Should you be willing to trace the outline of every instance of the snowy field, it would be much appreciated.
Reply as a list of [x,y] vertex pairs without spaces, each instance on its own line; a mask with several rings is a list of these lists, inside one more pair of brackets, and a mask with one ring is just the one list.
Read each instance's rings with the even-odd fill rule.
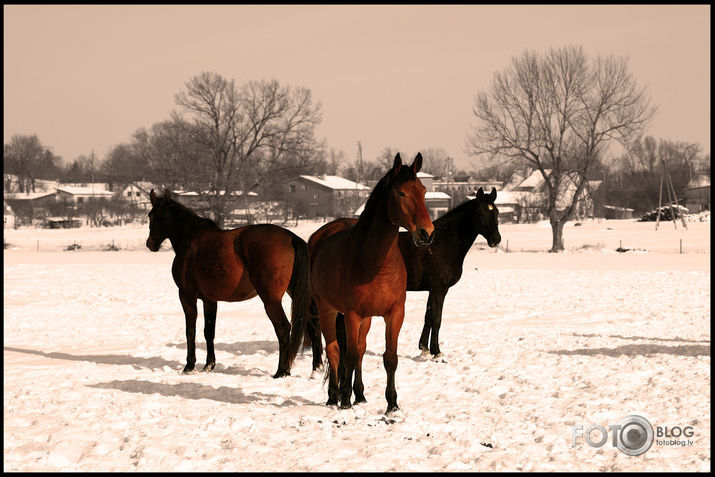
[[[4,232],[4,471],[708,471],[711,463],[710,348],[710,223],[660,224],[620,220],[587,222],[565,229],[566,254],[548,254],[552,235],[545,224],[501,225],[502,250],[491,250],[480,236],[467,256],[461,281],[450,290],[445,302],[440,340],[443,359],[422,358],[418,349],[427,292],[409,292],[398,352],[396,387],[401,411],[385,417],[384,321],[374,318],[364,362],[365,404],[346,410],[326,407],[327,387],[321,377],[311,377],[311,350],[297,357],[290,377],[272,380],[278,361],[277,339],[258,297],[242,303],[219,303],[216,333],[216,372],[181,375],[186,353],[184,318],[170,270],[174,255],[168,243],[156,254],[144,248],[148,226],[101,229],[44,230],[23,228]],[[654,444],[644,455],[629,457],[608,443],[596,449],[581,438],[572,446],[572,426],[614,425],[630,414],[641,414],[655,427],[692,427],[689,445]],[[197,331],[197,368],[202,367],[206,357],[201,314]],[[307,222],[293,229],[305,239],[322,224]],[[77,251],[62,251],[72,242],[83,246]],[[120,251],[101,251],[113,242]],[[618,246],[634,250],[617,254]]]

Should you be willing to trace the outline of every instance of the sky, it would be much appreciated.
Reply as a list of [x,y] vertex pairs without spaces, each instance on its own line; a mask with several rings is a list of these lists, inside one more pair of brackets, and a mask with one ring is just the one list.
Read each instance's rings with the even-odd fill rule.
[[710,5],[215,5],[211,6],[73,5],[4,5],[4,142],[16,134],[37,134],[42,143],[67,162],[93,151],[100,160],[117,144],[130,142],[133,132],[167,119],[178,107],[174,98],[191,78],[206,70],[242,84],[250,80],[275,79],[284,85],[308,87],[322,107],[322,120],[315,134],[354,162],[360,141],[364,159],[374,160],[387,146],[411,156],[427,148],[441,148],[454,158],[455,166],[468,169],[475,164],[466,151],[466,137],[476,123],[472,110],[475,94],[489,90],[494,74],[507,68],[512,60],[526,49],[540,51],[572,45],[582,46],[590,58],[600,54],[628,57],[631,74],[646,88],[658,112],[646,134],[656,138],[699,143],[704,153],[710,153]]

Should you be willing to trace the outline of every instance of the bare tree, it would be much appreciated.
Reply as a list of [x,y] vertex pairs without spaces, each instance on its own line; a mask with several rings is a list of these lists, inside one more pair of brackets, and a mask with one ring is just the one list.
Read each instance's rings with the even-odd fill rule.
[[[43,146],[37,135],[13,135],[8,143],[4,144],[3,162],[4,172],[15,176],[17,190],[24,193],[35,192],[36,186],[36,180],[43,177],[47,178],[56,174],[59,159],[47,148]],[[12,188],[13,184],[8,184]]]
[[178,117],[174,119],[156,123],[149,130],[141,129],[134,133],[132,145],[133,153],[144,162],[152,181],[158,185],[171,190],[189,190],[202,191],[207,188],[210,181],[210,163],[205,149],[200,147],[189,135],[190,125]]
[[[509,159],[519,161],[540,171],[547,187],[546,208],[552,228],[552,252],[563,251],[563,226],[572,218],[594,166],[600,161],[610,145],[616,143],[624,144],[641,135],[655,113],[643,87],[638,86],[628,70],[627,59],[608,56],[589,61],[582,48],[571,46],[558,49],[551,49],[545,54],[526,51],[503,72],[496,72],[490,93],[479,92],[472,110],[479,122],[468,139],[467,151],[472,155],[485,155],[493,159]],[[563,195],[568,189],[570,197]]]
[[445,178],[450,174],[449,168],[454,166],[450,163],[450,158],[448,153],[442,148],[428,147],[430,148],[425,148],[419,151],[423,157],[423,163],[422,172]]
[[[233,80],[229,81],[216,73],[204,72],[188,80],[185,91],[176,94],[176,102],[190,117],[187,130],[189,137],[205,151],[210,171],[208,200],[216,222],[221,226],[228,213],[231,202],[231,194],[239,190],[247,193],[260,184],[262,178],[271,171],[271,167],[290,154],[297,156],[314,145],[313,130],[320,120],[320,103],[314,104],[310,90],[303,88],[293,88],[282,86],[276,81],[250,81],[238,89]],[[175,119],[180,119],[179,113],[175,113]]]

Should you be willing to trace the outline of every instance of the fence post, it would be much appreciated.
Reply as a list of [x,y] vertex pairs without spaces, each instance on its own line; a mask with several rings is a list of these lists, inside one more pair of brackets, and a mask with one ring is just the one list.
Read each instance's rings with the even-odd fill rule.
[[681,238],[680,240],[680,254],[682,254],[683,253],[682,240]]
[[507,239],[506,247],[506,251],[508,254],[509,250],[509,242]]

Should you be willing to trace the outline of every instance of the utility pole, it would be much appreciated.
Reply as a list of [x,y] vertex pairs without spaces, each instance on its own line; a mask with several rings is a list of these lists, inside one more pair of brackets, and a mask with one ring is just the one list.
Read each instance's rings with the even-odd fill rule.
[[450,211],[454,206],[454,193],[455,195],[454,189],[453,166],[453,161],[452,157],[448,156],[447,159],[447,168],[448,180],[450,191]]
[[357,143],[358,147],[357,160],[358,158],[357,179],[356,183],[360,184],[360,175],[362,171],[362,148],[361,143],[359,140]]

